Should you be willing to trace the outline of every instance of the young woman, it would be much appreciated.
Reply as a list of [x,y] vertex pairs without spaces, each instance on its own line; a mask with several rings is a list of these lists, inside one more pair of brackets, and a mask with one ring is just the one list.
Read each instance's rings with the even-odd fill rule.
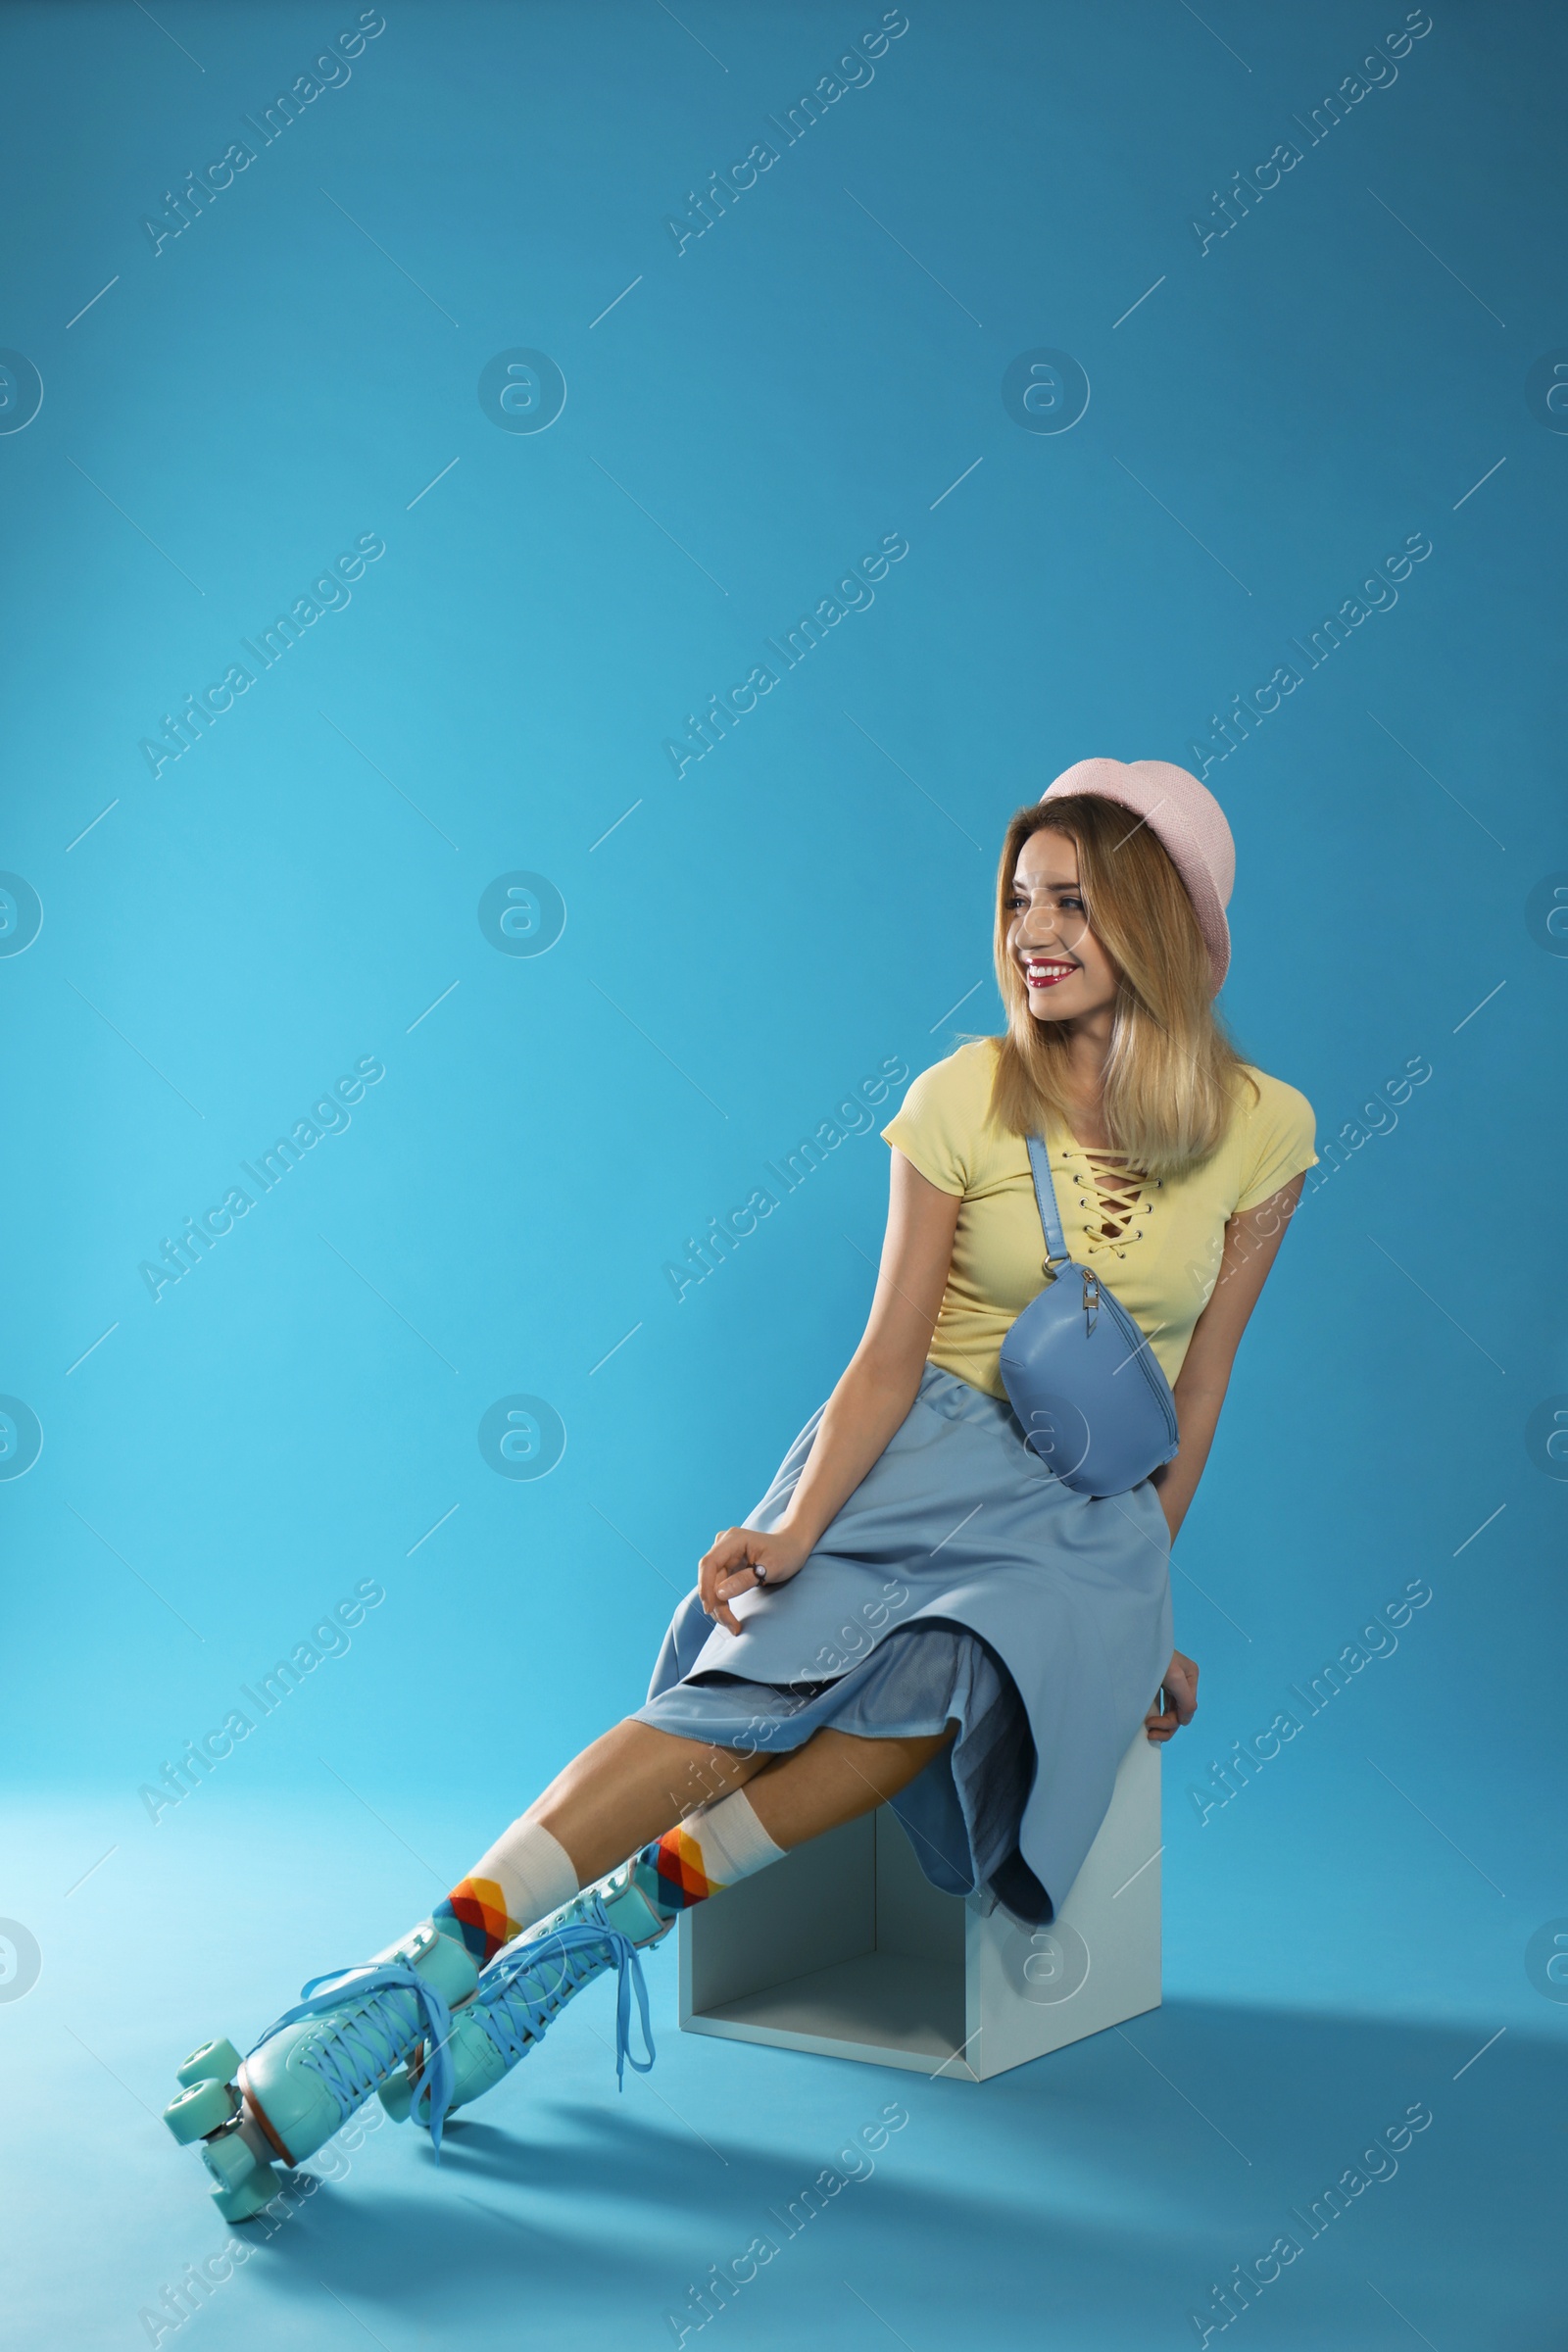
[[[1172,1647],[1168,1555],[1205,1465],[1239,1343],[1314,1158],[1312,1110],[1299,1092],[1240,1062],[1212,1007],[1228,966],[1233,843],[1218,803],[1184,769],[1095,759],[1072,767],[1009,823],[1001,858],[995,951],[1007,1033],[968,1044],[917,1079],[891,1124],[891,1205],[877,1288],[860,1347],[747,1522],[718,1533],[666,1635],[647,1703],[578,1755],[419,1927],[366,1966],[313,1983],[243,2062],[227,2041],[205,2045],[184,2065],[168,2120],[179,2139],[200,2139],[226,2218],[245,2219],[276,2191],[270,2158],[301,2162],[371,2093],[430,2128],[500,2080],[582,1984],[618,1967],[617,2066],[625,2063],[632,1991],[648,2015],[637,1954],[689,1907],[832,1827],[891,1800],[933,1883],[1039,1926],[1067,1892],[1106,1812],[1118,1762],[1141,1726],[1161,1741],[1195,1713],[1199,1667]],[[1042,1233],[1024,1138],[1044,1135],[1070,1256],[1092,1267],[1137,1322],[1174,1389],[1181,1442],[1174,1459],[1124,1494],[1078,1494],[1027,1445],[998,1371],[1002,1340],[1042,1286]]]

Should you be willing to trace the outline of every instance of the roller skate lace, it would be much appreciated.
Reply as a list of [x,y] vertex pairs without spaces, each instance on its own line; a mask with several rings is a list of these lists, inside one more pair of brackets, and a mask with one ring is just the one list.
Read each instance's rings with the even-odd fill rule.
[[[630,1938],[611,1924],[597,1895],[572,1905],[573,1912],[509,1957],[500,1956],[483,1974],[471,2010],[510,2067],[516,2063],[574,1994],[609,1967],[617,1968],[616,2035],[616,2079],[622,2089],[625,2063],[646,2074],[654,2063],[648,1997],[640,1955]],[[632,1999],[636,2000],[645,2058],[638,2059],[630,2047]]]
[[328,2021],[347,2000],[359,2004],[300,2052],[299,2063],[317,2075],[339,2105],[345,2122],[421,2040],[429,2052],[422,2082],[432,2138],[437,2148],[452,2089],[452,2064],[448,2048],[451,2014],[441,1994],[412,1968],[388,1963],[330,1972],[306,1984],[300,2002],[276,2019],[250,2051],[252,2056],[280,2030],[314,2017]]

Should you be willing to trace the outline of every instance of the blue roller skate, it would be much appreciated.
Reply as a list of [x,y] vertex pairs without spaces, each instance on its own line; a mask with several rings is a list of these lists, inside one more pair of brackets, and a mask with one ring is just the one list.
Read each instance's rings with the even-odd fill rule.
[[[624,2064],[646,2073],[654,2063],[647,1992],[639,1954],[665,1936],[674,1922],[659,1913],[636,1886],[627,1863],[500,1953],[481,1971],[473,1998],[453,2017],[447,2052],[451,2082],[444,2098],[420,2049],[379,2090],[381,2103],[396,2121],[412,2117],[438,2137],[444,2116],[488,2092],[537,2043],[561,2009],[584,1986],[612,1967],[618,1971],[616,2025],[616,2080],[623,2084]],[[631,2005],[635,1994],[645,2057],[639,2059],[630,2048]]]
[[427,1922],[368,1964],[330,1973],[305,1984],[300,2002],[279,2017],[243,2059],[226,2038],[200,2046],[176,2072],[181,2090],[165,2111],[165,2122],[180,2143],[200,2141],[219,2211],[230,2223],[251,2218],[279,2191],[273,2158],[295,2167],[316,2151],[413,2057],[421,2062],[427,2123],[437,2147],[454,2082],[450,2052],[453,2007],[472,1999],[481,1980],[467,1949]]

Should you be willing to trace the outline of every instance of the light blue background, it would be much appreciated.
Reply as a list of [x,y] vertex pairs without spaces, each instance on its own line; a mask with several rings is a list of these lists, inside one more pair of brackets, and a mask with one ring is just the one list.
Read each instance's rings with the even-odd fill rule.
[[[679,1302],[662,1268],[889,1056],[917,1070],[999,1020],[988,951],[994,858],[1007,814],[1083,756],[1176,759],[1414,532],[1434,553],[1208,779],[1239,843],[1227,1016],[1246,1054],[1308,1094],[1324,1143],[1414,1056],[1432,1078],[1302,1205],[1252,1333],[1177,1559],[1178,1641],[1203,1664],[1203,1711],[1166,1758],[1166,2010],[1113,2035],[980,2090],[681,2039],[661,1960],[662,2070],[616,2104],[588,2002],[438,2178],[389,2133],[200,2320],[209,2342],[444,2344],[505,2328],[593,2346],[673,2341],[663,2316],[889,2096],[912,2112],[877,2180],[722,2320],[726,2343],[983,2343],[1019,2325],[1053,2346],[1162,2340],[1410,2099],[1435,2112],[1402,2174],[1247,2317],[1256,2345],[1306,2343],[1546,2345],[1562,2300],[1536,2209],[1562,2158],[1562,2014],[1525,1976],[1528,1936],[1566,1911],[1558,1706],[1563,1490],[1526,1450],[1530,1412],[1567,1386],[1552,1218],[1564,963],[1526,922],[1531,890],[1568,862],[1561,786],[1562,436],[1526,404],[1526,369],[1568,339],[1556,254],[1565,28],[1550,8],[1453,6],[1318,145],[1298,124],[1404,10],[933,5],[709,233],[678,250],[662,223],[879,19],[875,7],[395,6],[351,70],[156,256],[142,225],[359,12],[168,5],[7,11],[9,286],[0,336],[42,372],[42,412],[0,448],[7,546],[4,865],[40,894],[43,931],[0,971],[8,1053],[8,1298],[0,1384],[40,1417],[42,1458],[0,1494],[6,1558],[4,1737],[18,1829],[0,1907],[39,1937],[43,1977],[0,2017],[34,2333],[70,2283],[78,2344],[146,2341],[135,2312],[217,2242],[197,2179],[156,2123],[177,2056],[210,2031],[252,2035],[305,1977],[394,1936],[586,1739],[640,1698],[664,1621],[714,1528],[744,1515],[856,1342],[881,1235],[886,1148],[859,1133]],[[365,1578],[387,1597],[201,1790],[152,1824],[136,1792]],[[1416,1577],[1434,1599],[1245,1795],[1201,1826],[1185,1792]],[[136,1269],[364,1055],[386,1076],[193,1273],[153,1301]],[[730,737],[678,779],[662,746],[890,532],[910,552]],[[137,746],[366,533],[386,554],[156,782]],[[1072,353],[1093,390],[1071,432],[1023,432],[1000,397],[1007,363],[1041,345]],[[541,1482],[494,1476],[475,1437],[487,1406],[521,1392],[561,1414],[565,1455]],[[485,363],[517,346],[550,354],[568,391],[548,432],[501,432],[476,396]],[[500,955],[478,926],[485,886],[518,868],[555,883],[567,923],[546,956]],[[1212,191],[1294,136],[1302,160],[1231,234],[1199,251]],[[476,2163],[498,2221],[475,2222],[459,2191]]]

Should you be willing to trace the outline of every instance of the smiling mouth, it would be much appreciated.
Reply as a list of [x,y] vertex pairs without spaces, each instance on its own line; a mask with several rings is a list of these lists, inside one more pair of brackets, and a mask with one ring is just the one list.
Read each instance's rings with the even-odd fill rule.
[[1027,987],[1032,991],[1051,988],[1069,978],[1079,967],[1075,962],[1058,959],[1024,958],[1023,969]]

